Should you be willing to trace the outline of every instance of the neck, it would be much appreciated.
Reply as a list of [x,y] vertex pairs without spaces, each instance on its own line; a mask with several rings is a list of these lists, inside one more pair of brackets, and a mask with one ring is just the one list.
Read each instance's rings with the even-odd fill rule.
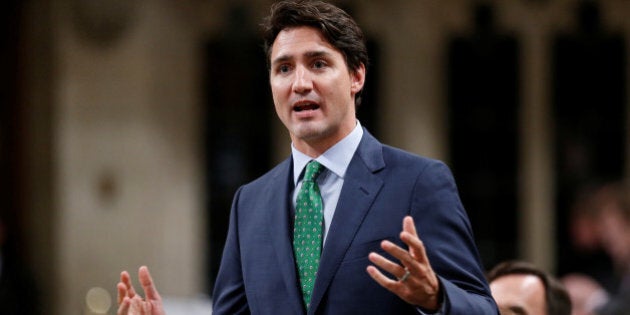
[[316,158],[321,155],[333,146],[342,140],[352,132],[356,126],[356,121],[355,124],[346,128],[340,130],[336,133],[332,135],[308,138],[299,138],[291,134],[291,139],[296,149],[312,158]]
[[326,139],[330,141],[311,141],[300,139],[296,139],[292,140],[296,149],[312,158],[316,158],[321,155],[338,142],[342,139]]

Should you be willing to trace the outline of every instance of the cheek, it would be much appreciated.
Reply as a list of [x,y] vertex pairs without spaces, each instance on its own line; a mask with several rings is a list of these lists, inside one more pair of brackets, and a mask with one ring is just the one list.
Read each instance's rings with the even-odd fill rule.
[[348,86],[345,86],[343,82],[334,82],[334,81],[330,84],[320,85],[319,89],[320,93],[326,97],[327,99],[331,100],[335,103],[344,103],[348,101],[351,97],[351,93],[349,93]]
[[286,93],[287,89],[291,87],[290,86],[289,81],[285,78],[277,77],[269,79],[269,82],[272,93],[272,94],[276,95],[282,95],[282,93]]
[[270,85],[270,87],[274,100],[276,100],[280,92],[280,87],[277,83],[271,82]]
[[289,100],[285,93],[283,93],[281,89],[272,88],[272,97],[274,105],[277,111],[279,112],[283,110],[286,110],[287,104]]

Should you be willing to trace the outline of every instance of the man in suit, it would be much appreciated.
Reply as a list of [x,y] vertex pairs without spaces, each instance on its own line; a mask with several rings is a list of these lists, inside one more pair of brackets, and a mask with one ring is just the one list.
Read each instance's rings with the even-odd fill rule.
[[[362,31],[350,16],[335,6],[317,1],[283,1],[273,5],[265,26],[265,41],[271,89],[277,115],[289,131],[292,142],[292,155],[266,174],[238,189],[233,202],[228,234],[213,297],[213,314],[499,314],[484,277],[467,216],[459,200],[452,175],[443,163],[418,156],[381,144],[356,120],[355,111],[364,83],[368,58]],[[127,273],[123,272],[119,290],[119,313],[146,314],[161,314],[161,302],[146,268],[142,266],[139,277],[148,296],[145,301],[134,292]]]

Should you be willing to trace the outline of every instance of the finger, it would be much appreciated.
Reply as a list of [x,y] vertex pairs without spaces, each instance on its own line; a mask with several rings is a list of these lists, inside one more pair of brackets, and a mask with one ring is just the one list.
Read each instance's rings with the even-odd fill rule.
[[413,259],[408,251],[389,241],[385,240],[381,242],[381,248],[394,257],[399,260],[402,265],[409,268],[413,267],[414,263],[416,263],[414,259]]
[[139,279],[145,293],[145,298],[148,300],[161,300],[160,296],[158,292],[153,283],[153,280],[151,276],[147,267],[142,265],[139,270]]
[[120,281],[117,285],[117,289],[118,295],[117,302],[119,306],[120,306],[124,299],[127,295],[127,288],[125,284],[121,282]]
[[[408,215],[404,217],[403,222],[403,231],[402,231],[400,236],[401,240],[405,241],[403,234],[408,233],[415,237],[418,237],[416,231],[415,225],[412,217]],[[415,258],[417,258],[418,254],[407,242],[405,242],[408,246],[410,255]]]
[[398,281],[395,281],[387,277],[376,268],[377,267],[372,266],[368,266],[366,270],[368,273],[372,278],[374,280],[380,285],[385,288],[397,294],[400,284]]
[[401,238],[409,247],[409,252],[415,262],[411,264],[407,265],[408,268],[412,274],[417,276],[420,278],[427,278],[431,284],[437,283],[437,278],[433,271],[427,255],[426,250],[424,246],[422,241],[418,238],[406,232],[402,232]]
[[426,254],[426,249],[423,242],[416,236],[409,233],[410,232],[403,231],[400,236],[401,240],[409,247],[409,252],[410,256],[420,263],[424,264],[428,264],[429,262],[428,258]]
[[416,235],[412,235],[409,231],[403,231],[401,234],[401,238],[405,244],[406,243],[409,248],[409,252],[412,257],[413,263],[406,265],[413,276],[414,275],[420,279],[426,279],[432,288],[436,288],[440,285],[429,261],[424,244]]
[[423,264],[429,264],[429,262],[423,242],[419,238],[412,216],[406,216],[403,220],[403,231],[400,236],[401,240],[408,246],[410,255],[417,261]]
[[123,271],[122,273],[121,271],[121,282],[126,286],[127,290],[127,296],[131,298],[133,298],[136,294],[135,290],[132,284],[130,275],[129,274],[127,271]]
[[401,266],[395,263],[376,253],[370,253],[368,256],[369,260],[377,266],[386,271],[390,274],[398,279],[398,278],[402,277],[405,273],[405,269]]
[[129,313],[130,305],[130,298],[126,297],[120,302],[120,305],[117,312],[117,315],[126,315]]
[[412,238],[417,238],[419,239],[413,219],[414,218],[410,216],[406,216],[403,220],[403,232],[401,232],[401,236],[400,237],[409,247],[409,251],[412,257],[418,259],[420,255],[416,248],[411,246],[408,242],[409,239],[408,236],[406,241],[404,234],[406,233],[410,234]]
[[[411,253],[393,243],[386,241],[382,241],[382,248],[400,261],[403,266],[409,270],[412,276],[416,276],[422,279],[426,278],[431,280],[431,283],[435,282],[436,278],[429,263],[421,241],[416,237],[412,237],[408,232],[401,232],[406,235],[405,239],[416,239],[412,242],[409,242],[415,245],[420,246],[418,250],[420,254],[418,254],[419,258],[412,257]],[[398,274],[402,275],[396,277],[399,278],[404,274],[404,268],[403,271]],[[413,250],[412,246],[409,250]]]
[[413,217],[409,216],[406,216],[403,220],[403,231],[409,232],[411,234],[417,237],[418,237],[414,221],[413,222]]

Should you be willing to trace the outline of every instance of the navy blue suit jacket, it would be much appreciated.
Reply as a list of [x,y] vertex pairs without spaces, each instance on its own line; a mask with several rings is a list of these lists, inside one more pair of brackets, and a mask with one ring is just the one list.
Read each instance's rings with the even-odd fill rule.
[[402,246],[399,236],[404,216],[410,215],[414,218],[419,236],[426,246],[428,258],[442,285],[446,314],[486,315],[498,313],[484,277],[468,218],[458,196],[456,185],[449,169],[441,162],[417,156],[382,144],[366,131],[347,170],[343,186],[322,254],[310,308],[305,311],[301,297],[292,248],[291,194],[293,189],[291,157],[264,175],[239,189],[233,201],[227,239],[213,296],[213,314],[221,315],[246,314],[417,314],[417,310],[375,282],[365,270],[369,264],[368,255],[372,251],[384,253],[380,246],[382,240],[387,239]]

